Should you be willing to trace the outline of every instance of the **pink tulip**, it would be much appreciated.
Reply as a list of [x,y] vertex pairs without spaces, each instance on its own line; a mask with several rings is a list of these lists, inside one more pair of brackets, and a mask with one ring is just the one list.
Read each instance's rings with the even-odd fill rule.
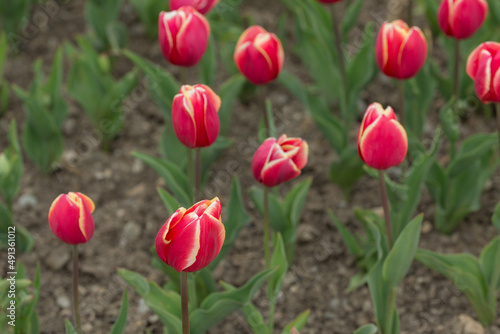
[[397,121],[396,116],[392,108],[388,107],[384,110],[382,106],[378,103],[372,103],[368,108],[364,116],[358,135],[358,153],[361,159],[369,166],[375,169],[384,170],[400,164],[404,159],[406,155],[408,146],[408,141],[406,132],[402,125]]
[[438,17],[438,23],[440,28],[446,35],[460,39],[465,39],[473,35],[482,25],[488,13],[488,3],[484,0],[443,0],[439,8]]
[[425,63],[427,56],[427,43],[425,37],[422,32],[418,27],[409,28],[405,22],[401,20],[397,20],[390,23],[384,22],[379,32],[376,44],[376,61],[379,68],[387,76],[399,79],[407,79],[416,75]]
[[243,32],[237,43],[234,55],[234,60],[239,70],[248,80],[257,85],[262,84],[266,84],[277,78],[283,66],[284,60],[284,52],[280,41],[275,34],[268,32],[260,26],[251,26]]
[[210,146],[218,137],[220,124],[218,115],[218,111],[221,105],[221,100],[219,96],[213,92],[211,88],[202,84],[198,84],[194,86],[186,85],[182,86],[179,93],[174,97],[172,105],[172,120],[174,130],[179,140],[186,146],[190,148],[194,148]]
[[91,214],[95,208],[93,201],[85,195],[77,192],[69,192],[71,193],[59,195],[53,202],[50,207],[48,217],[49,225],[54,235],[64,242],[73,245],[85,243],[89,241],[92,237],[94,232],[94,222]]
[[223,245],[225,237],[225,228],[221,221],[221,205],[218,197],[211,200],[204,200],[197,203],[187,210],[182,207],[169,217],[157,234],[155,245],[157,254],[161,260],[179,272],[191,272],[198,271],[204,268],[217,257]]
[[500,43],[494,42],[484,42],[472,52],[468,58],[466,69],[467,73],[474,81],[476,93],[483,103],[492,102],[500,102]]
[[271,138],[266,139],[257,150],[252,160],[252,169],[255,179],[266,186],[272,187],[292,179],[301,174],[301,169],[306,165],[308,158],[308,146],[306,142],[300,138],[288,138],[283,134],[278,140]]
[[190,67],[194,65],[200,61],[206,50],[210,33],[210,27],[208,22],[205,17],[192,7],[188,6],[184,6],[176,10],[168,12],[161,12],[159,16],[159,43],[165,59],[175,65]]
[[190,6],[194,8],[200,12],[201,14],[205,14],[209,12],[219,1],[220,0],[170,0],[170,10],[174,10],[178,9],[183,6]]

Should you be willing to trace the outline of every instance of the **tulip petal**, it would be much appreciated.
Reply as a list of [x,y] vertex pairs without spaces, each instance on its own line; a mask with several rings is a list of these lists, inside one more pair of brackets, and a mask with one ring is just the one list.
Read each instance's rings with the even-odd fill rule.
[[498,103],[500,103],[500,67],[496,72],[494,76],[492,84],[493,86],[493,91],[495,95],[494,101]]
[[167,246],[166,255],[166,263],[172,267],[177,271],[180,272],[195,263],[200,247],[200,234],[201,228],[199,218],[185,225],[171,240],[173,241]]
[[166,263],[166,246],[172,241],[167,239],[167,235],[170,229],[176,226],[183,217],[186,210],[185,208],[181,207],[173,214],[169,218],[164,224],[161,228],[156,237],[155,242],[155,247],[157,254],[162,261]]
[[192,148],[196,147],[196,139],[197,135],[195,123],[194,112],[193,107],[190,101],[186,98],[184,94],[179,94],[174,97],[172,105],[172,121],[174,130],[179,140],[186,146]]
[[412,77],[418,73],[425,63],[427,56],[427,44],[424,36],[421,30],[417,27],[412,27],[402,44],[400,53],[397,61],[399,66],[399,79],[407,79]]
[[272,161],[265,165],[261,173],[261,182],[265,185],[269,187],[273,187],[274,186],[292,179],[300,175],[301,171],[295,165],[292,160],[285,157],[281,159]]
[[479,63],[474,82],[475,84],[475,90],[478,97],[484,102],[488,101],[490,96],[489,95],[491,84],[491,68],[492,56],[488,51],[484,50],[480,52],[478,63]]
[[453,36],[458,39],[464,39],[471,36],[480,28],[486,17],[488,9],[487,3],[481,0],[473,1],[460,0],[455,3],[451,17],[450,22],[453,32]]
[[260,182],[262,179],[261,175],[263,167],[269,160],[269,156],[276,142],[276,138],[268,138],[260,145],[253,157],[251,165],[254,178]]
[[444,33],[449,36],[453,36],[453,35],[450,23],[451,21],[451,16],[453,5],[453,0],[443,0],[439,8],[437,17],[439,26]]

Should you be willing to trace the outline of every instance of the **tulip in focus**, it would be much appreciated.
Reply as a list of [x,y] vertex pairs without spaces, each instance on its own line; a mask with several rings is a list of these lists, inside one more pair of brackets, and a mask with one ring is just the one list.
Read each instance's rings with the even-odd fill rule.
[[283,66],[284,60],[284,53],[282,45],[280,41],[275,34],[268,32],[260,26],[255,25],[246,29],[240,37],[237,43],[234,55],[234,60],[239,70],[248,80],[257,85],[262,84],[266,84],[277,78]]
[[475,49],[468,57],[466,69],[468,75],[473,79],[476,93],[483,103],[492,102],[500,102],[500,43],[494,42],[485,42]]
[[194,65],[200,61],[206,50],[210,33],[210,27],[208,22],[205,17],[192,7],[188,6],[184,6],[176,10],[168,12],[161,12],[159,16],[159,43],[165,59],[175,65],[188,67]]
[[201,270],[210,264],[218,255],[223,245],[225,237],[225,228],[221,221],[221,205],[218,197],[211,200],[206,200],[200,201],[187,210],[182,207],[169,217],[158,233],[156,239],[155,245],[156,251],[161,260],[179,272],[192,272]]
[[379,32],[376,44],[376,62],[381,71],[388,76],[398,79],[407,79],[416,75],[425,63],[427,56],[427,43],[425,37],[420,28],[416,27],[409,28],[407,24],[401,20],[397,20],[390,23],[384,22]]
[[488,13],[488,5],[486,0],[443,0],[439,8],[438,17],[438,22],[440,29],[447,35],[459,39],[465,39],[473,35],[482,25]]
[[384,170],[399,165],[405,158],[408,146],[408,141],[406,132],[402,125],[397,121],[396,116],[392,108],[388,107],[384,110],[382,106],[378,103],[372,103],[368,108],[362,121],[360,129],[358,133],[358,153],[361,159],[369,166],[375,169]]
[[292,179],[300,175],[303,168],[306,164],[308,159],[308,143],[300,138],[289,138],[285,135],[281,135],[278,140],[271,138],[266,139],[257,150],[252,160],[252,169],[255,179],[266,186],[272,187]]
[[174,97],[172,105],[172,120],[174,130],[179,140],[186,146],[190,148],[196,148],[210,146],[218,137],[220,125],[218,111],[221,105],[221,98],[209,87],[202,84],[198,84],[193,86],[187,85],[183,85],[178,94]]
[[48,219],[50,227],[54,235],[64,242],[73,245],[86,243],[92,238],[94,231],[94,222],[91,214],[95,208],[93,201],[85,195],[77,192],[69,192],[71,193],[59,195],[53,202],[49,210]]
[[194,8],[200,12],[200,13],[205,15],[206,14],[220,1],[218,0],[170,0],[170,9],[172,10],[176,10],[183,6],[190,6]]

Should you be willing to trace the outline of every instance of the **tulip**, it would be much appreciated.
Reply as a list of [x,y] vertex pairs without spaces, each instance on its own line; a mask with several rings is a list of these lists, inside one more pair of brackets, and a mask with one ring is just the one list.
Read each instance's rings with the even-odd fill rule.
[[494,42],[484,42],[472,52],[468,58],[466,69],[467,73],[474,81],[476,93],[483,103],[494,102],[500,102],[500,43]]
[[59,195],[53,202],[49,210],[48,219],[50,227],[54,235],[64,242],[73,245],[85,243],[89,241],[92,237],[94,232],[94,222],[91,214],[94,210],[95,206],[91,199],[85,195],[77,192],[69,192],[71,193]]
[[220,124],[218,114],[221,103],[220,97],[208,86],[202,84],[198,84],[193,86],[187,85],[183,85],[178,94],[174,97],[172,105],[172,116],[173,128],[179,140],[186,146],[190,148],[196,148],[209,146],[218,138]]
[[272,187],[292,179],[300,175],[302,168],[306,165],[308,158],[308,143],[300,138],[289,138],[285,135],[281,135],[278,140],[271,138],[266,139],[257,150],[252,160],[252,169],[255,179],[266,186]]
[[407,79],[412,77],[418,73],[425,63],[427,56],[427,43],[421,30],[417,27],[409,28],[407,24],[401,20],[397,20],[390,23],[384,22],[379,32],[376,44],[376,62],[381,71],[388,76],[398,79]]
[[175,65],[183,66],[187,67],[195,65],[203,56],[206,50],[210,33],[210,27],[206,18],[195,9],[189,6],[185,6],[176,10],[168,12],[161,12],[159,16],[159,43],[165,59]]
[[360,129],[358,133],[358,153],[361,159],[369,166],[375,169],[382,170],[399,165],[404,159],[406,155],[408,146],[408,141],[406,132],[402,125],[397,121],[396,116],[392,108],[388,107],[384,110],[382,106],[378,103],[372,103],[368,108],[362,121]]
[[327,4],[332,3],[339,2],[343,0],[318,0],[319,2]]
[[440,29],[447,35],[459,39],[465,39],[473,35],[482,25],[488,13],[488,5],[486,0],[443,0],[439,8],[438,17],[438,22]]
[[204,200],[197,203],[187,210],[181,206],[175,213],[171,215],[159,231],[156,238],[156,252],[161,260],[179,272],[192,272],[201,270],[210,264],[218,255],[223,245],[225,237],[225,228],[221,221],[221,207],[219,199],[216,197],[210,201]]
[[239,70],[248,80],[257,85],[262,84],[266,84],[277,78],[283,66],[284,60],[284,52],[280,41],[275,34],[268,32],[260,26],[251,26],[243,32],[238,41],[235,49],[234,60]]
[[220,0],[170,0],[170,10],[174,10],[178,9],[183,6],[190,6],[194,8],[200,12],[201,14],[205,14],[209,12],[219,1]]

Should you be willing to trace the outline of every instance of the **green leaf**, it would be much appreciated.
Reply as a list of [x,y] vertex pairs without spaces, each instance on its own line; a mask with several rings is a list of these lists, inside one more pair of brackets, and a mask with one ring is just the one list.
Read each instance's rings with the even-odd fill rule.
[[[22,156],[19,143],[17,136],[16,124],[15,120],[11,120],[8,136],[9,145],[0,155],[0,192],[5,198],[8,208],[12,205],[13,200],[19,192],[21,179],[23,170],[22,160]],[[7,223],[7,219],[3,222]]]
[[141,275],[123,268],[117,270],[117,273],[142,297],[146,297],[150,290],[149,291],[149,286],[147,280],[142,276]]
[[363,251],[360,246],[355,237],[343,224],[336,216],[331,210],[328,210],[328,214],[339,231],[342,238],[351,256],[355,257],[359,257],[363,255]]
[[218,322],[236,310],[240,308],[246,303],[251,300],[256,291],[273,275],[276,269],[269,269],[255,275],[243,286],[232,291],[214,292],[204,299],[199,308],[190,313],[190,318],[191,334],[202,334]]
[[220,135],[227,135],[230,128],[231,118],[231,112],[233,108],[234,101],[236,100],[240,93],[246,81],[245,77],[238,73],[224,82],[218,89],[218,94],[221,99],[221,105],[220,109],[218,113],[220,120]]
[[173,128],[173,124],[171,118],[165,120],[165,124],[160,141],[159,145],[159,149],[163,157],[171,162],[175,163],[179,169],[183,170],[186,168],[189,154],[193,155],[192,149],[188,148],[181,143],[177,137]]
[[149,38],[153,40],[158,38],[158,16],[160,11],[169,9],[169,0],[132,0],[130,1],[143,25],[145,26]]
[[359,16],[364,4],[364,0],[355,0],[350,2],[347,7],[343,16],[342,22],[341,24],[342,28],[341,28],[343,36],[342,40],[345,41],[347,40],[349,32],[356,26]]
[[494,226],[495,226],[499,233],[500,233],[500,201],[495,207],[494,212],[492,218],[492,222]]
[[495,295],[495,305],[496,303],[496,294],[495,292],[500,282],[500,237],[497,236],[483,249],[480,256],[479,261],[486,283],[489,288],[488,295]]
[[213,36],[210,36],[207,48],[204,55],[201,60],[199,66],[199,70],[200,76],[202,83],[209,86],[213,86],[214,81],[217,68],[216,48],[216,42]]
[[160,319],[166,328],[174,333],[182,333],[181,316],[181,298],[179,294],[173,291],[166,291],[153,282],[149,282],[149,292],[145,299],[146,305],[160,317]]
[[376,326],[372,324],[367,324],[357,329],[353,334],[376,334],[378,330]]
[[405,227],[397,239],[384,262],[383,269],[383,278],[394,287],[398,286],[404,278],[413,261],[418,245],[423,217],[423,215],[418,215]]
[[283,239],[280,233],[277,233],[274,241],[273,250],[273,254],[271,260],[271,268],[278,268],[271,277],[268,282],[268,297],[270,298],[271,302],[275,302],[282,287],[283,281],[288,270],[288,265],[287,256]]
[[308,178],[293,187],[287,194],[283,202],[283,210],[287,216],[293,227],[297,227],[300,221],[301,213],[303,209],[307,196],[309,190],[312,183],[312,178]]
[[68,334],[78,334],[68,319],[66,319],[65,322],[65,333]]
[[202,179],[203,183],[206,183],[211,171],[212,164],[223,154],[223,152],[227,149],[233,144],[233,140],[227,138],[223,136],[218,136],[217,140],[213,144],[206,148],[202,149]]
[[163,202],[167,210],[167,215],[169,216],[173,214],[177,209],[181,207],[181,206],[175,197],[174,197],[169,193],[161,187],[157,187],[157,191]]
[[365,174],[363,166],[364,165],[363,161],[359,157],[357,148],[353,147],[346,147],[340,154],[339,159],[333,162],[330,167],[330,177],[331,181],[340,187],[343,192],[345,198],[349,198],[350,191],[359,178]]
[[488,0],[488,5],[491,17],[493,17],[496,23],[496,24],[500,24],[500,4],[498,1],[492,0]]
[[[269,191],[269,216],[270,224],[273,229],[278,232],[282,232],[286,230],[291,224],[286,215],[281,204],[276,195]],[[261,187],[252,186],[249,190],[249,194],[257,209],[262,216],[264,215],[264,191]]]
[[282,334],[289,334],[291,333],[291,329],[295,326],[296,330],[300,331],[304,328],[306,324],[310,314],[310,310],[307,310],[303,312],[292,321],[288,324],[285,327],[281,333]]
[[128,308],[128,295],[127,290],[125,290],[123,295],[122,302],[119,314],[111,330],[110,334],[119,334],[123,333],[124,330],[127,322]]

